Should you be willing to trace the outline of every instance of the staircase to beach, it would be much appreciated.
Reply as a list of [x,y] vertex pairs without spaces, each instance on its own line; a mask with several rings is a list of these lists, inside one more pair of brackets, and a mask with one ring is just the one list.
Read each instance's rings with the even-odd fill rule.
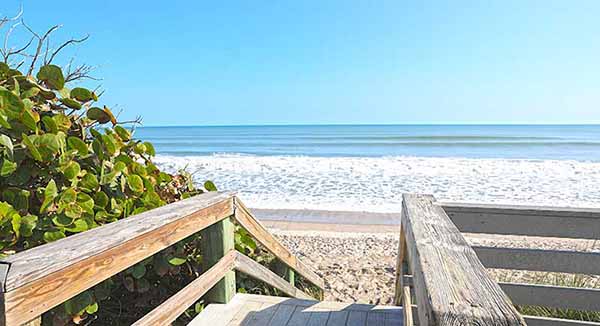
[[[558,326],[563,325],[600,325],[596,323],[520,315],[514,305],[534,305],[555,308],[600,311],[600,290],[591,289],[496,282],[489,277],[486,267],[588,274],[596,274],[600,268],[600,253],[487,247],[471,248],[460,231],[474,232],[593,239],[600,239],[600,210],[581,210],[441,204],[429,195],[404,195],[398,250],[388,254],[396,257],[394,306],[386,306],[322,301],[326,283],[313,269],[302,262],[274,237],[233,194],[213,192],[201,195],[149,211],[4,258],[0,262],[0,284],[1,288],[0,325],[39,325],[42,314],[85,290],[197,232],[201,232],[204,273],[139,320],[134,325],[170,325],[189,307],[203,297],[210,303],[189,325],[266,325],[281,326],[306,325],[504,325]],[[234,249],[234,225],[240,226],[278,261],[276,273]],[[236,273],[243,273],[271,286],[287,297],[278,297],[236,293]]]

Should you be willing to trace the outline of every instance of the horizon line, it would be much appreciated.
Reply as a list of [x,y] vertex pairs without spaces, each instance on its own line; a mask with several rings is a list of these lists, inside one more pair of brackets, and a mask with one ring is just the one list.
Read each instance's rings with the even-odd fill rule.
[[218,124],[196,125],[142,125],[138,128],[179,128],[202,127],[294,127],[317,126],[387,126],[600,126],[600,122],[594,123],[401,123],[385,124],[369,123],[363,124],[341,123],[326,123],[308,124],[304,123],[296,124]]

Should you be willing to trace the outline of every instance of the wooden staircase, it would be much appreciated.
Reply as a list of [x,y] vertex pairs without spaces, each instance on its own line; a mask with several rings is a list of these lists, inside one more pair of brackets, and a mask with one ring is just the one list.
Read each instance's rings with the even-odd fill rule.
[[[395,306],[379,306],[351,303],[322,302],[325,284],[315,271],[303,263],[276,239],[232,193],[211,192],[155,209],[4,258],[0,262],[0,326],[39,325],[41,315],[80,293],[199,231],[202,235],[203,273],[177,293],[137,321],[134,325],[170,325],[189,307],[202,298],[211,303],[189,325],[267,325],[280,326],[303,325],[495,325],[512,326],[528,324],[532,326],[599,325],[595,323],[520,315],[505,292],[520,303],[593,310],[599,307],[600,290],[505,283],[498,284],[489,277],[484,267],[523,269],[596,274],[600,267],[600,253],[585,253],[523,249],[470,247],[460,231],[473,232],[590,238],[597,239],[600,228],[600,211],[563,211],[533,208],[443,205],[426,195],[404,195],[399,234],[400,240],[396,270]],[[242,227],[263,248],[272,254],[278,263],[276,273],[234,249],[234,224]],[[245,274],[276,288],[288,298],[236,293],[236,272]],[[313,289],[298,288],[297,277]],[[568,227],[556,227],[563,222],[568,221]],[[559,262],[551,257],[563,257]]]
[[245,294],[238,294],[227,304],[211,304],[192,321],[188,326],[199,326],[208,325],[212,326],[231,325],[258,326],[277,326],[314,325],[343,326],[347,325],[364,326],[386,325],[393,326],[403,325],[403,315],[401,307],[389,306],[379,306],[363,304],[330,302]]

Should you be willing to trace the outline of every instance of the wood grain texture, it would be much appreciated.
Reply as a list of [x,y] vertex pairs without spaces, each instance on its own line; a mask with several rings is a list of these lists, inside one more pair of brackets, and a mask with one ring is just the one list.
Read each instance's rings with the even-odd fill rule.
[[291,297],[305,299],[313,299],[312,297],[291,285],[291,284],[267,268],[244,255],[238,252],[235,252],[236,258],[235,269],[250,276],[262,281],[280,290]]
[[412,301],[410,287],[406,286],[402,287],[402,296],[404,316],[404,326],[413,326],[412,304]]
[[600,252],[586,252],[565,250],[536,249],[475,246],[473,248],[481,261],[487,268],[501,268],[522,270],[558,272],[581,274],[588,274],[595,275],[600,274]]
[[600,239],[600,210],[596,209],[556,208],[551,207],[517,206],[482,204],[443,203],[442,206],[453,222],[461,232],[535,236],[572,238],[591,239]]
[[[202,270],[207,270],[220,261],[224,255],[233,250],[235,245],[234,235],[235,231],[235,226],[230,218],[226,218],[206,228],[200,232],[201,236],[200,243],[200,251],[202,254],[202,261],[201,266]],[[215,303],[227,303],[232,299],[236,292],[236,283],[235,272],[231,271],[226,271],[221,280],[206,294],[205,298],[206,302]]]
[[234,269],[236,256],[234,251],[231,251],[222,258],[208,270],[177,293],[132,325],[136,326],[169,325],[181,315],[186,309],[192,305],[198,300],[222,279],[226,273]]
[[528,305],[549,307],[553,308],[570,309],[589,311],[600,311],[600,289],[588,288],[580,288],[530,284],[509,283],[499,282],[500,286],[505,293],[509,296],[514,304],[519,305]]
[[233,204],[232,195],[227,193],[208,193],[162,207],[106,225],[10,256],[3,261],[11,265],[6,280],[6,291],[3,298],[5,311],[5,325],[20,325],[119,272],[202,229],[233,214]]
[[394,305],[402,305],[402,293],[404,285],[404,276],[407,271],[405,262],[406,258],[406,249],[405,236],[403,228],[401,227],[399,235],[399,247],[397,255],[395,275],[395,284]]
[[441,207],[435,204],[433,196],[405,194],[403,199],[402,225],[406,235],[407,251],[410,258],[419,322],[423,325],[525,325],[524,321],[497,283],[490,279],[484,267],[459,231]]
[[236,209],[235,210],[235,220],[247,231],[252,235],[254,239],[258,242],[281,261],[312,283],[321,289],[325,287],[323,279],[320,277],[311,269],[303,263],[284,246],[253,216],[240,200],[236,197],[234,200]]

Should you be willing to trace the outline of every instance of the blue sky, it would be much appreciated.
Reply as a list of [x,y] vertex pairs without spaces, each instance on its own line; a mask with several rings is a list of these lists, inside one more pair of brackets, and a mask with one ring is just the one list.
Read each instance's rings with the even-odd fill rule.
[[64,25],[53,41],[89,33],[91,37],[85,44],[64,54],[63,60],[75,56],[76,60],[98,66],[95,73],[106,92],[101,102],[123,110],[122,119],[142,115],[145,125],[229,125],[244,124],[386,123],[600,123],[600,1],[398,1],[169,1],[24,1],[4,0],[2,14],[12,14],[23,3],[25,20],[35,29],[41,31],[56,23]]

